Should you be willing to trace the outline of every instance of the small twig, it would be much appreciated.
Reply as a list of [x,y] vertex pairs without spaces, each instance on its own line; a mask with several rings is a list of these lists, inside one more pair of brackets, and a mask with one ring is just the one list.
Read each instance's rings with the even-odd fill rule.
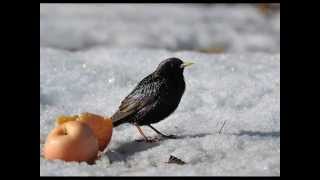
[[216,126],[217,127],[220,121],[217,121]]
[[222,130],[225,125],[227,120],[225,120],[222,126],[219,131],[219,134],[221,134]]

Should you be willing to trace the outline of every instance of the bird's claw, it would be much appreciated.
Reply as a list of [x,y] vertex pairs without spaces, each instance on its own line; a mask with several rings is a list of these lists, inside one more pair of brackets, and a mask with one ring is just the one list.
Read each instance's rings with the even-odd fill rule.
[[149,143],[153,143],[158,142],[161,140],[158,138],[149,138],[144,140],[146,141],[144,142]]
[[141,139],[135,140],[136,142],[140,142],[153,143],[161,141],[160,140],[160,139],[156,137],[157,138],[151,138]]

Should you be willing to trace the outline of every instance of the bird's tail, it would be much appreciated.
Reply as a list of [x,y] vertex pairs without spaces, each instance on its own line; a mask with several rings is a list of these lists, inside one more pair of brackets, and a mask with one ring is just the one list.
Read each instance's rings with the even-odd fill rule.
[[121,116],[119,113],[115,113],[111,118],[113,125],[113,127],[116,127],[120,125],[121,124],[125,123],[126,121],[126,119],[122,117]]
[[120,121],[120,119],[115,121],[111,118],[112,119],[113,127],[116,127],[123,123],[124,122]]

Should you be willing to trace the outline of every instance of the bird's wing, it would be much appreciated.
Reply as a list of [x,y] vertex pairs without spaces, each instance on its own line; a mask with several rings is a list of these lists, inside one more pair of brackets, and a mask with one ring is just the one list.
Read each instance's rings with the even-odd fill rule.
[[161,84],[158,84],[162,82],[157,81],[153,81],[155,80],[151,78],[151,74],[141,81],[131,93],[122,101],[118,111],[112,116],[112,118],[114,122],[122,119],[127,117],[128,116],[137,112],[146,106],[154,102],[158,97],[156,89]]
[[128,116],[129,115],[133,114],[137,112],[147,105],[153,102],[154,97],[148,96],[139,97],[133,96],[129,96],[131,97],[128,97],[123,101],[122,102],[119,108],[119,109],[116,114],[117,115],[117,119],[122,119]]

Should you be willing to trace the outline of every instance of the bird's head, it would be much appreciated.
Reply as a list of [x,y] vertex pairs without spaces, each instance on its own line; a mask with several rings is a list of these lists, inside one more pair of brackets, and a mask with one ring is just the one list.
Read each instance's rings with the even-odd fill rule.
[[166,59],[159,64],[155,72],[157,73],[155,74],[166,77],[178,76],[182,76],[184,68],[189,66],[195,63],[191,62],[185,62],[178,58],[173,57],[171,58]]

